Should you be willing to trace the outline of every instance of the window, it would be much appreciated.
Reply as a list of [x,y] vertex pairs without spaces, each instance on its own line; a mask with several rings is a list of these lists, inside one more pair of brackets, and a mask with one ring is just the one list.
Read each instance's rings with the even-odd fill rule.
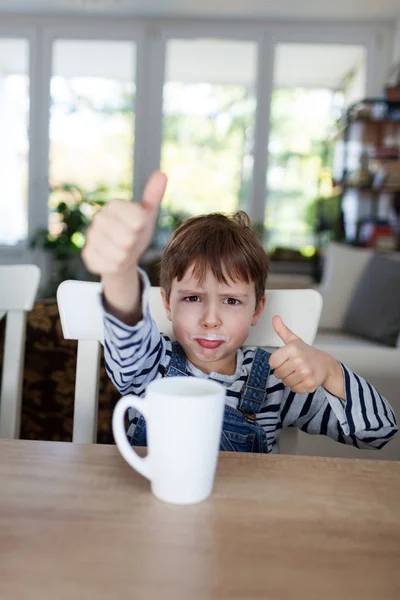
[[28,134],[29,112],[29,79],[28,75],[29,47],[28,41],[23,39],[8,39],[2,38],[0,42],[0,198],[0,245],[15,245],[26,240],[28,231],[27,207],[28,189],[28,161],[29,151]]
[[276,50],[274,76],[274,90],[272,95],[267,186],[268,190],[265,214],[265,226],[267,233],[266,245],[269,252],[277,251],[277,258],[281,249],[299,251],[306,257],[312,256],[318,243],[315,227],[316,202],[335,200],[335,192],[332,185],[333,151],[333,135],[345,104],[363,96],[365,89],[366,50],[362,46],[321,44],[278,44]]
[[[114,197],[130,199],[132,195],[133,173],[135,78],[136,47],[132,42],[121,41],[58,40],[53,44],[53,72],[51,80],[50,153],[49,179],[51,192],[49,202],[50,208],[55,209],[62,200],[71,205],[82,200],[88,201],[87,208],[89,218],[92,212],[89,203],[100,204]],[[59,234],[59,223],[57,211],[50,214],[50,231]]]
[[161,166],[169,174],[169,183],[163,207],[171,211],[194,215],[218,211],[233,211],[241,208],[246,209],[252,172],[253,134],[256,102],[255,91],[257,47],[254,42],[197,39],[193,40],[171,40],[167,43],[166,64],[166,75],[163,100],[164,122]]

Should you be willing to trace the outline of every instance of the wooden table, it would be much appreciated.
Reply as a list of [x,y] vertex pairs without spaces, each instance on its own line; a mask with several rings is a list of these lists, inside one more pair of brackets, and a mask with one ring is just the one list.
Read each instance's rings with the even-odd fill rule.
[[400,463],[363,460],[221,453],[213,496],[201,504],[181,507],[162,503],[150,494],[148,481],[129,468],[113,446],[3,440],[0,444],[0,600],[99,600],[167,598],[173,600],[227,599],[316,600],[400,600]]

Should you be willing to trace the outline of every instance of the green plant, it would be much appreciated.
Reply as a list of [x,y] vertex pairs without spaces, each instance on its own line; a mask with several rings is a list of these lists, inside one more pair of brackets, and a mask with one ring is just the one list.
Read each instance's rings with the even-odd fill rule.
[[317,235],[326,234],[331,239],[342,241],[344,234],[342,228],[341,193],[333,193],[328,197],[321,196],[317,198],[307,206],[305,213],[305,222],[311,226]]
[[172,233],[182,224],[184,220],[190,217],[190,214],[180,211],[176,211],[172,209],[167,205],[161,205],[160,213],[157,222],[156,231],[151,244],[150,248],[158,251],[162,251],[169,239]]
[[30,240],[30,247],[42,249],[51,254],[52,264],[52,273],[46,294],[53,297],[58,286],[64,279],[78,279],[87,274],[80,259],[80,252],[84,244],[86,230],[89,225],[94,214],[109,199],[109,190],[103,186],[91,191],[86,191],[74,184],[65,183],[50,188],[50,197],[49,201],[50,209],[49,225],[48,229],[39,229]]
[[[91,275],[87,272],[80,258],[81,250],[85,242],[86,231],[95,213],[115,194],[121,197],[129,197],[131,192],[121,185],[118,190],[111,190],[104,186],[100,186],[93,190],[83,190],[80,186],[70,183],[65,183],[50,188],[49,204],[50,208],[49,225],[48,229],[39,229],[30,240],[30,247],[44,250],[50,254],[52,261],[52,270],[50,280],[45,293],[47,297],[54,297],[59,284],[66,279],[94,279]],[[156,231],[151,247],[160,252],[167,242],[172,232],[190,215],[182,212],[171,210],[165,206],[161,208]]]

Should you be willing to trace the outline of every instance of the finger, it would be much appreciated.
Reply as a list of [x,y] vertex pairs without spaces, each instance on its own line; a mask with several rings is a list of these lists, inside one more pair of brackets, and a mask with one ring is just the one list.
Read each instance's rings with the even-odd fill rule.
[[102,275],[106,273],[110,273],[114,272],[115,267],[108,258],[101,254],[95,249],[92,248],[88,249],[86,245],[82,250],[81,255],[82,259],[87,270],[91,273],[98,275]]
[[297,335],[292,332],[284,323],[282,319],[279,315],[275,315],[272,320],[272,324],[275,331],[285,344],[287,344],[292,341],[299,339]]
[[152,213],[157,213],[161,202],[164,195],[167,183],[167,176],[163,173],[159,171],[155,171],[150,177],[147,182],[144,190],[142,199],[141,204],[143,208]]
[[287,387],[293,390],[294,387],[300,385],[304,382],[304,378],[302,374],[296,371],[295,371],[287,377],[282,379],[282,383]]
[[98,254],[106,259],[121,265],[122,268],[125,263],[130,262],[130,259],[134,260],[135,256],[134,250],[135,236],[128,228],[122,226],[116,225],[113,230],[102,230],[98,222],[95,229],[88,230],[84,247],[82,251],[82,257],[85,262],[90,262],[92,255]]
[[106,216],[99,213],[96,217],[96,232],[88,230],[87,238],[91,239],[92,236],[96,236],[96,243],[99,244],[110,242],[125,249],[131,248],[135,242],[137,232],[130,226],[126,220],[122,221],[118,219],[113,215]]
[[274,370],[274,374],[276,378],[282,380],[286,378],[296,371],[296,367],[293,361],[289,359],[288,360],[281,365],[281,366]]
[[269,359],[269,363],[271,368],[275,370],[279,369],[285,362],[291,358],[291,352],[290,347],[282,346],[274,351],[271,355]]
[[144,229],[148,223],[149,219],[149,215],[143,207],[136,203],[119,200],[112,200],[104,209],[96,214],[93,221],[97,226],[97,222],[101,222],[103,228],[111,229],[112,225],[117,223],[126,227],[132,232],[136,233]]
[[121,253],[121,249],[114,247],[111,245],[104,245],[101,249],[97,248],[91,248],[88,252],[84,247],[82,251],[82,258],[87,269],[94,274],[100,275],[120,273],[122,271],[128,270],[136,265],[135,261],[130,260],[125,254]]
[[296,349],[289,347],[282,347],[286,349],[289,355],[288,359],[278,367],[274,371],[275,376],[281,379],[287,376],[291,373],[295,371],[299,372],[303,377],[303,379],[311,376],[312,372],[311,370],[304,361],[302,357],[296,355]]
[[304,380],[299,384],[295,385],[290,389],[297,394],[303,394],[307,393],[307,394],[315,392],[318,387],[314,381]]

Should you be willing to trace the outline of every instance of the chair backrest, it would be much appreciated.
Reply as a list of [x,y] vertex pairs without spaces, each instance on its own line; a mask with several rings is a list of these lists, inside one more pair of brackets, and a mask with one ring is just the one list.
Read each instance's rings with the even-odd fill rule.
[[39,284],[41,272],[37,265],[2,265],[0,269],[0,319],[6,316],[6,323],[2,372],[2,378],[0,398],[0,438],[18,438],[20,429],[21,406],[26,328],[27,311],[32,310]]
[[[100,346],[103,342],[103,317],[100,299],[101,283],[85,282],[68,280],[61,283],[57,291],[57,299],[64,338],[78,340],[78,347],[74,409],[73,442],[91,443],[96,441]],[[267,302],[264,312],[257,325],[251,328],[245,344],[273,348],[284,344],[273,330],[271,321],[274,314],[280,314],[286,325],[307,343],[312,344],[316,334],[322,307],[322,296],[315,290],[309,289],[293,290],[267,290]],[[173,339],[171,324],[166,317],[160,294],[160,288],[153,286],[150,290],[150,311],[160,330]]]

